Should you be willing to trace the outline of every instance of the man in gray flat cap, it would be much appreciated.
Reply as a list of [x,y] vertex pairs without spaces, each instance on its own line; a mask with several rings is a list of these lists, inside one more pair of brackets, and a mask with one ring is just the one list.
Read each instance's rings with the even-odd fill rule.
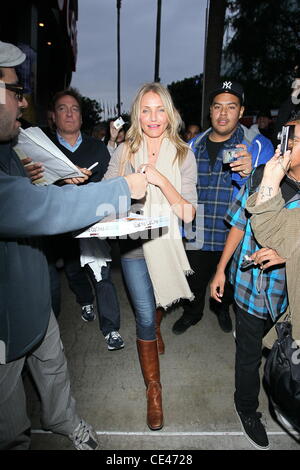
[[125,178],[121,177],[103,182],[80,186],[55,186],[35,187],[27,177],[23,166],[11,145],[18,134],[22,110],[28,106],[14,68],[25,60],[25,56],[17,46],[0,41],[0,267],[0,449],[28,449],[30,445],[30,423],[26,411],[26,399],[21,375],[26,360],[39,392],[42,404],[41,421],[43,428],[68,436],[77,450],[93,450],[98,448],[97,437],[91,426],[77,415],[71,391],[66,361],[61,343],[58,325],[52,311],[47,263],[43,251],[43,236],[76,230],[95,223],[108,214],[108,202],[112,213],[117,213],[122,199],[122,209],[129,210],[131,197],[139,199],[144,196],[147,183],[144,174],[134,174]]
[[7,43],[0,41],[0,58],[1,64],[6,64],[0,66],[10,67],[14,67],[24,62],[26,58],[25,54],[17,47],[13,44]]

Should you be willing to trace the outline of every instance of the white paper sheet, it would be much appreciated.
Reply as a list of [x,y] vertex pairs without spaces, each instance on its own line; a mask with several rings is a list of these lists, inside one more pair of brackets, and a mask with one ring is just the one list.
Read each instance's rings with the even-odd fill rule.
[[168,216],[154,217],[146,217],[135,213],[131,213],[126,217],[110,221],[97,223],[77,235],[76,238],[85,238],[94,237],[103,238],[120,236],[134,233],[150,229],[169,226],[170,221]]
[[25,130],[20,128],[20,133],[18,138],[18,142],[14,149],[21,160],[29,156],[34,162],[41,162],[45,170],[43,178],[36,181],[33,183],[40,185],[48,185],[62,179],[74,177],[82,177],[83,175],[78,169],[63,153],[48,137],[39,127],[30,127]]

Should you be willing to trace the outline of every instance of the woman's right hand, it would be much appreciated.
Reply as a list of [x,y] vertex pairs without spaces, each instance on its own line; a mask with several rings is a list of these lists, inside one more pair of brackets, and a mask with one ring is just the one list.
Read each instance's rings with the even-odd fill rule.
[[162,188],[166,181],[166,177],[155,168],[154,165],[150,164],[143,164],[138,168],[138,172],[141,172],[145,174],[148,182],[149,183],[159,187],[160,188]]
[[289,150],[285,152],[283,156],[280,153],[280,145],[278,145],[274,155],[265,165],[264,173],[263,175],[263,179],[274,182],[275,184],[279,184],[284,176],[286,171],[288,171],[290,165],[291,159],[291,151]]
[[210,296],[215,300],[220,303],[222,302],[221,298],[223,297],[224,289],[226,278],[225,274],[223,270],[218,270],[218,268],[214,276],[210,285]]
[[114,143],[116,142],[118,135],[120,129],[116,129],[114,125],[114,123],[112,120],[110,123],[110,137],[109,141],[113,142]]

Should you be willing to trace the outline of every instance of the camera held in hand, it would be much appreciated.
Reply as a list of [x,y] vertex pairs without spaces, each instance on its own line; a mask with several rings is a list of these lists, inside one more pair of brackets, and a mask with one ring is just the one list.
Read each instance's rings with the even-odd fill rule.
[[240,148],[232,148],[228,149],[224,149],[223,152],[223,163],[226,164],[236,161],[239,158],[236,156],[242,149]]
[[121,116],[120,117],[116,119],[113,123],[113,124],[116,129],[116,130],[120,130],[121,128],[125,123]]
[[283,126],[281,132],[278,133],[277,138],[280,142],[280,155],[284,155],[284,153],[288,150],[292,148],[292,142],[294,135],[294,125],[290,125],[286,126]]
[[254,262],[251,257],[246,254],[245,253],[242,264],[240,266],[241,269],[245,269],[249,268],[249,267],[254,265]]

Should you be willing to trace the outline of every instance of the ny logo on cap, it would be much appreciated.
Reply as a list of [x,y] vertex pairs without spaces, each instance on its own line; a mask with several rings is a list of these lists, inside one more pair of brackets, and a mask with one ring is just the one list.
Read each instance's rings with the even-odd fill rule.
[[228,89],[230,90],[232,86],[232,82],[230,81],[226,82],[228,81],[224,81],[222,87],[224,89]]

